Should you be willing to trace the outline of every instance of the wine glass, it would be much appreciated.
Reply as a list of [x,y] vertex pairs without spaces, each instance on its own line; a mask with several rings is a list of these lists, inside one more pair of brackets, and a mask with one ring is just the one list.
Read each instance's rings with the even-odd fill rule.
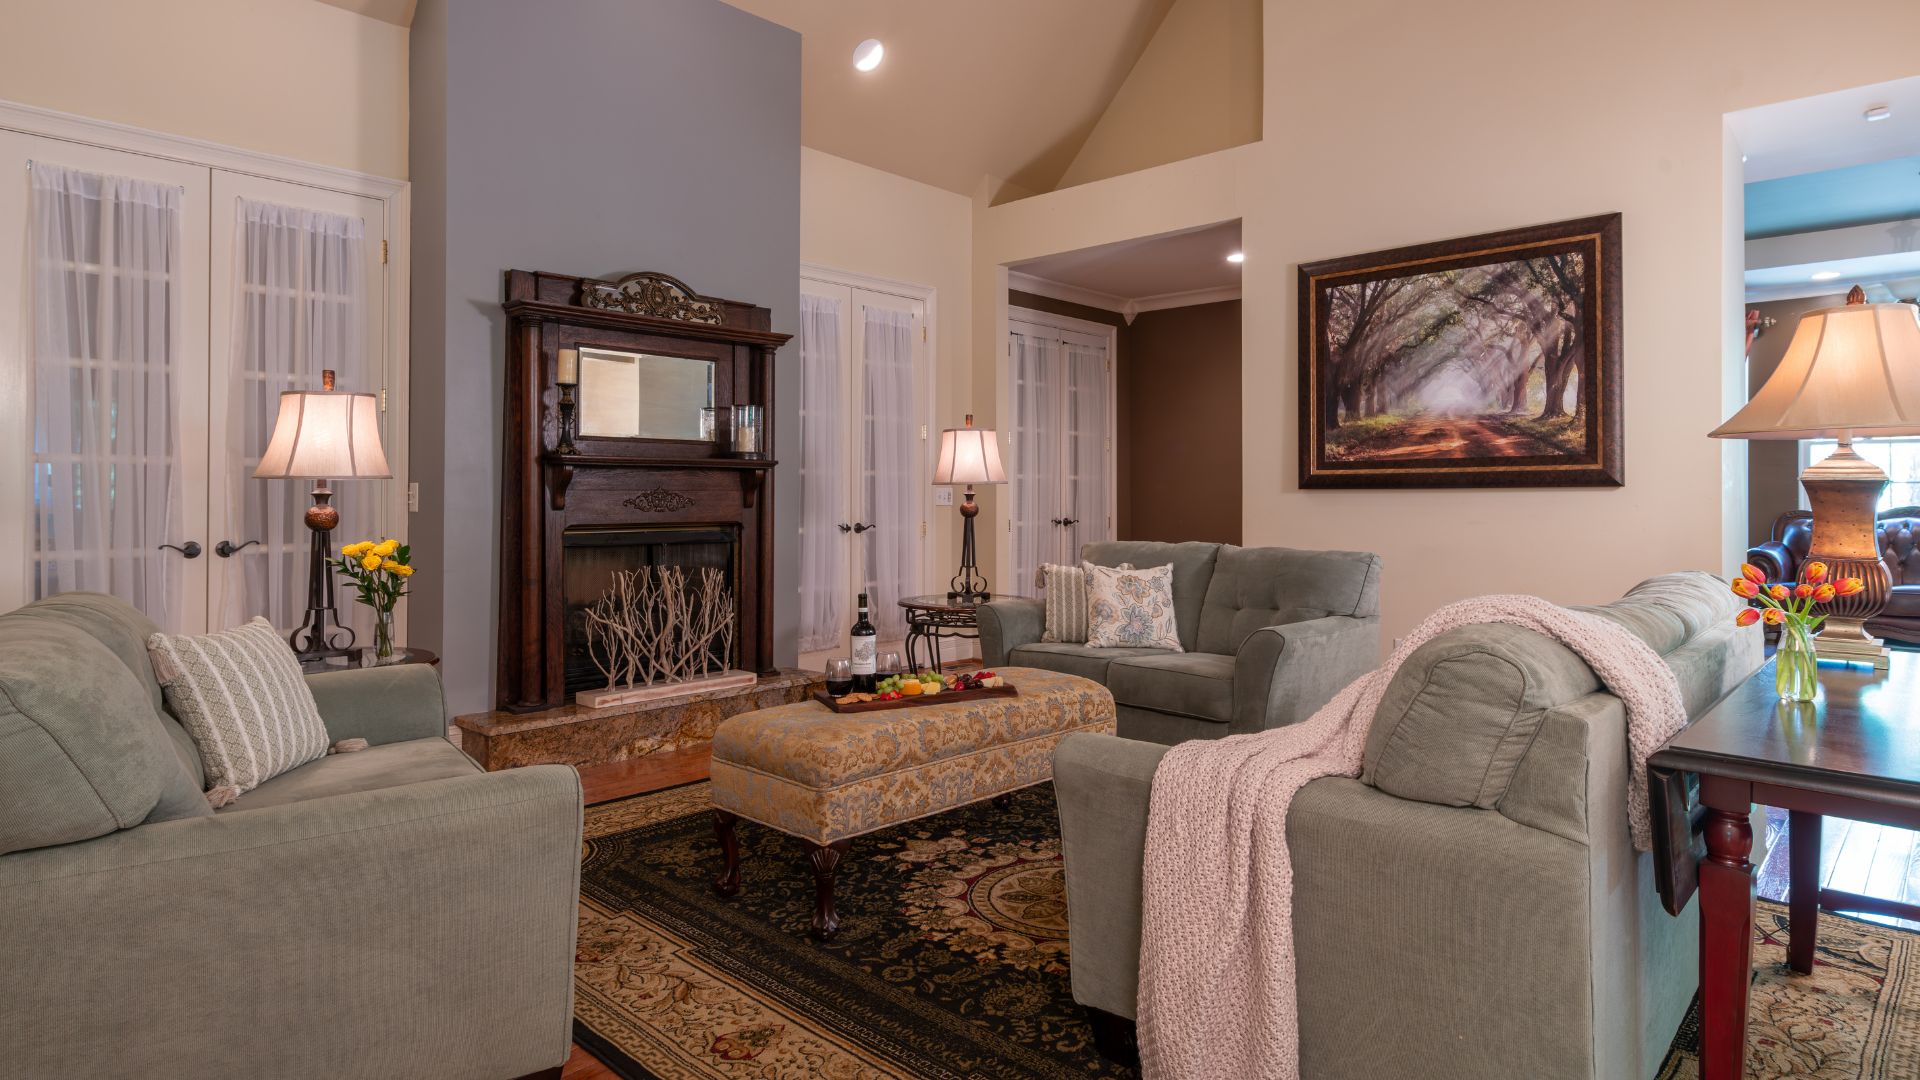
[[838,657],[827,660],[825,668],[826,684],[827,691],[835,697],[843,696],[851,692],[853,683],[850,658]]
[[877,658],[876,669],[882,677],[904,673],[905,667],[900,651],[882,651]]

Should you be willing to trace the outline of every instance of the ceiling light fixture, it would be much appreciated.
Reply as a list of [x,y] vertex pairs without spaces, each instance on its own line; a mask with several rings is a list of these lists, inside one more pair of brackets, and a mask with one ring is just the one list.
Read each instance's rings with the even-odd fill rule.
[[1245,260],[1244,252],[1236,251],[1226,255],[1226,261],[1233,264],[1242,264]]
[[871,72],[881,65],[884,55],[884,45],[877,39],[866,39],[857,46],[853,54],[853,63],[856,69],[863,72]]
[[1882,105],[1868,108],[1863,114],[1864,120],[1868,122],[1877,122],[1890,118],[1891,112],[1889,107]]
[[1838,271],[1824,270],[1811,274],[1811,280],[1821,282],[1835,280],[1842,276]]

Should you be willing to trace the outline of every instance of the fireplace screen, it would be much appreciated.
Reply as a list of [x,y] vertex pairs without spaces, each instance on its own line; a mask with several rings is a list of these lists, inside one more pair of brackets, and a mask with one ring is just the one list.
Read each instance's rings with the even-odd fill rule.
[[[568,530],[564,536],[564,652],[566,693],[603,688],[606,679],[587,652],[586,611],[611,588],[615,573],[657,566],[684,567],[691,571],[718,569],[725,577],[737,608],[739,590],[738,527],[639,527],[585,528]],[[716,646],[711,667],[716,672],[725,667],[725,657]]]

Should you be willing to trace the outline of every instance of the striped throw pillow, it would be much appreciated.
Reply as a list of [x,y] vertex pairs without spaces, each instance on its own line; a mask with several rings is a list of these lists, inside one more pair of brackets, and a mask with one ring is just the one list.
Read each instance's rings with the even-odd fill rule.
[[206,770],[206,791],[233,788],[232,795],[246,792],[266,780],[326,755],[329,744],[327,732],[293,651],[264,618],[256,618],[242,627],[202,636],[153,634],[147,648],[170,710],[195,741]]
[[1056,564],[1043,564],[1041,572],[1045,606],[1042,642],[1085,643],[1088,631],[1086,573],[1082,567]]

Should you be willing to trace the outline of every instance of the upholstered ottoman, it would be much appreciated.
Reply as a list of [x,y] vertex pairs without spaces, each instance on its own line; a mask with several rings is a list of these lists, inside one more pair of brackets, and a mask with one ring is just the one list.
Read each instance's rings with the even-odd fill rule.
[[1065,734],[1114,731],[1115,702],[1104,686],[1077,676],[1029,668],[997,668],[1019,695],[941,702],[893,710],[838,714],[814,700],[737,715],[722,722],[712,740],[711,791],[724,868],[713,887],[724,897],[736,894],[741,882],[736,820],[742,817],[800,838],[807,844],[816,884],[815,936],[828,938],[838,929],[833,890],[834,871],[853,837],[997,796],[1052,779],[1052,749]]

